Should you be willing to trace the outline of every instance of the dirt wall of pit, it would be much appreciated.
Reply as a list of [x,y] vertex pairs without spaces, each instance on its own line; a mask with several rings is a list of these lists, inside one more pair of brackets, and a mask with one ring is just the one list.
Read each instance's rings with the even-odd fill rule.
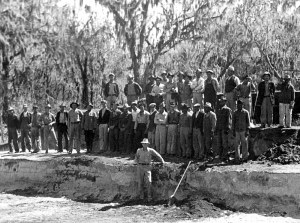
[[[38,195],[57,196],[64,196],[75,200],[101,202],[123,201],[137,197],[136,167],[131,161],[118,163],[115,159],[83,156],[82,157],[30,158],[0,158],[0,192],[30,192]],[[178,192],[177,198],[182,199],[196,195],[237,210],[260,212],[274,212],[285,213],[289,216],[300,218],[300,166],[270,166],[245,164],[240,166],[215,167],[200,171],[196,165],[192,165]],[[186,165],[168,164],[163,167],[153,165],[153,198],[157,200],[167,200],[174,190]]]

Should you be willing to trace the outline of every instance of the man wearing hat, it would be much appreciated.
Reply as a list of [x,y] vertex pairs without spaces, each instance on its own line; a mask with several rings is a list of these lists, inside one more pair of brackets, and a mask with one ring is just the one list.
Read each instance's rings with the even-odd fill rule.
[[159,106],[159,109],[155,116],[154,122],[156,125],[155,139],[156,149],[161,155],[164,155],[166,151],[166,137],[167,131],[166,127],[167,119],[167,113],[165,110],[165,105],[163,101]]
[[187,72],[185,72],[184,78],[184,82],[182,90],[182,93],[180,95],[182,103],[186,103],[190,108],[192,104],[193,91],[191,87],[191,85],[192,75],[191,75]]
[[194,158],[196,159],[200,159],[204,158],[204,154],[203,135],[203,125],[204,111],[203,113],[200,109],[201,105],[198,103],[194,105],[194,111],[192,117],[192,138],[194,154]]
[[179,71],[178,73],[177,86],[179,97],[178,105],[179,103],[179,106],[182,102],[182,96],[181,96],[183,92],[184,81],[185,75],[182,71]]
[[124,104],[123,108],[123,112],[120,117],[119,126],[120,131],[119,134],[119,147],[121,152],[124,153],[130,153],[130,152],[132,148],[132,132],[131,128],[132,122],[132,115],[129,111],[130,106],[128,104]]
[[108,146],[107,139],[108,141],[108,127],[109,119],[111,111],[108,109],[106,100],[102,100],[101,103],[101,107],[102,107],[99,112],[98,120],[97,122],[99,126],[99,150],[98,152],[106,151]]
[[72,102],[70,105],[71,109],[68,114],[68,119],[69,117],[68,124],[68,128],[70,136],[69,154],[70,153],[72,153],[74,148],[76,150],[78,154],[80,153],[81,141],[81,126],[80,126],[83,114],[82,113],[79,109],[78,110],[79,104],[76,102]]
[[152,75],[151,75],[148,77],[149,81],[146,85],[143,92],[146,98],[147,107],[149,107],[149,103],[150,104],[154,102],[154,99],[152,95],[150,95],[155,84],[155,77]]
[[21,140],[21,144],[22,152],[26,152],[26,146],[29,152],[31,151],[31,145],[30,132],[30,128],[32,119],[32,115],[29,111],[28,113],[28,108],[27,104],[24,104],[23,107],[23,111],[20,116],[19,120],[20,124]]
[[161,77],[156,77],[156,83],[153,87],[150,95],[154,96],[153,97],[154,103],[156,103],[157,108],[163,101],[164,89],[164,84],[161,83],[162,79]]
[[179,156],[189,158],[191,157],[191,153],[192,153],[191,149],[191,145],[192,127],[192,115],[188,112],[189,108],[189,106],[184,103],[182,103],[181,106],[182,112],[180,115],[179,123],[180,147]]
[[227,100],[225,96],[222,96],[219,100],[219,110],[218,108],[216,114],[217,120],[216,125],[216,129],[215,131],[217,135],[217,147],[219,151],[217,151],[219,157],[224,158],[228,151],[228,135],[231,127],[232,121],[232,112],[230,108],[226,105]]
[[115,152],[119,151],[119,124],[121,113],[121,112],[119,109],[119,105],[120,104],[116,103],[114,104],[113,105],[110,114],[108,126],[109,130],[109,148],[111,152]]
[[118,84],[114,81],[115,75],[112,73],[110,73],[109,76],[109,81],[105,86],[104,93],[104,97],[105,95],[108,104],[108,108],[110,108],[113,103],[115,103],[119,95],[119,88]]
[[256,102],[256,106],[262,107],[261,108],[261,113],[260,117],[261,127],[265,128],[268,124],[270,127],[273,121],[273,107],[275,103],[274,95],[275,93],[275,87],[274,83],[270,81],[271,76],[269,72],[265,72],[263,75],[263,81],[259,83],[258,88],[258,90]]
[[171,97],[173,93],[177,93],[177,86],[175,82],[173,80],[174,75],[170,73],[167,74],[168,81],[164,86],[164,90],[163,88],[165,98],[166,108],[168,112],[170,108],[170,103],[173,102],[175,103],[175,99]]
[[49,137],[51,137],[55,144],[55,150],[58,146],[57,143],[58,145],[57,139],[53,125],[55,124],[55,116],[50,112],[51,106],[52,105],[48,104],[45,107],[45,112],[43,113],[41,118],[43,127],[43,148],[45,151],[45,153],[49,153],[48,152],[50,145]]
[[33,106],[32,120],[31,129],[31,136],[32,146],[33,150],[32,153],[38,153],[41,149],[40,142],[40,138],[42,121],[42,117],[41,113],[38,112],[38,107],[35,103]]
[[232,123],[232,127],[233,135],[235,138],[236,143],[235,144],[236,148],[235,149],[235,159],[236,163],[239,163],[241,158],[241,152],[242,154],[242,161],[246,161],[248,157],[248,140],[250,123],[250,119],[248,111],[243,108],[243,103],[240,99],[237,102],[237,109],[233,114]]
[[202,71],[200,68],[196,70],[196,77],[192,80],[191,84],[191,88],[193,92],[193,104],[195,104],[199,103],[202,109],[203,105],[203,96],[204,84],[204,80],[202,76]]
[[155,103],[151,103],[149,106],[150,111],[148,112],[150,113],[149,116],[149,120],[147,132],[148,132],[148,139],[150,143],[150,147],[156,149],[155,146],[155,134],[156,124],[154,122],[155,116],[157,112],[156,108],[156,104]]
[[15,153],[19,153],[18,139],[18,135],[17,130],[19,127],[19,122],[18,118],[14,112],[14,109],[11,107],[9,107],[7,111],[8,111],[8,114],[5,116],[3,116],[3,120],[6,125],[7,125],[8,131],[8,140],[9,150],[12,154],[13,151],[11,143],[13,143]]
[[219,89],[219,84],[217,79],[213,77],[214,73],[212,70],[206,70],[207,78],[204,83],[204,103],[208,102],[211,103],[213,109],[215,109],[217,100],[217,93]]
[[204,106],[204,112],[205,112],[203,120],[203,132],[204,150],[204,158],[205,158],[211,154],[212,146],[212,142],[216,126],[216,120],[217,122],[216,114],[212,111],[212,107],[210,103],[208,101]]
[[295,91],[294,87],[291,83],[291,79],[290,75],[285,75],[285,76],[282,83],[278,85],[278,89],[280,90],[279,99],[278,97],[279,105],[279,121],[280,127],[285,127],[285,126],[289,128],[291,127],[292,117],[292,112],[295,102]]
[[148,111],[145,111],[145,106],[142,102],[139,107],[140,111],[137,115],[135,122],[134,129],[135,136],[134,138],[134,142],[135,150],[137,150],[140,146],[140,141],[147,135],[147,131],[149,122],[149,115],[150,115]]
[[227,72],[228,77],[226,78],[225,83],[225,95],[227,99],[227,104],[230,109],[234,112],[236,109],[236,103],[235,88],[240,84],[240,80],[239,79],[235,74],[235,70],[233,66],[229,66]]
[[84,131],[85,139],[87,150],[87,154],[91,153],[93,149],[94,136],[97,128],[97,116],[95,112],[95,111],[91,110],[93,109],[93,104],[91,103],[89,103],[87,107],[87,111],[85,112],[84,113],[82,119],[81,126]]
[[252,91],[255,90],[255,86],[252,81],[252,78],[248,75],[247,74],[244,78],[243,82],[236,87],[236,91],[238,96],[238,99],[242,101],[244,105],[244,107],[249,113],[250,118],[251,120],[252,108]]
[[140,95],[141,97],[142,90],[141,86],[137,83],[133,81],[134,79],[133,75],[129,75],[128,78],[128,82],[125,86],[124,91],[124,93],[127,98],[127,102],[130,106],[132,102],[136,100],[139,100]]
[[146,184],[147,190],[147,197],[148,201],[151,201],[152,196],[151,195],[151,185],[152,181],[151,172],[151,163],[153,156],[157,159],[163,164],[165,163],[164,160],[160,154],[153,149],[149,147],[149,142],[147,138],[145,138],[141,141],[142,147],[143,148],[139,148],[136,153],[135,158],[135,162],[137,165],[137,175],[138,187],[138,191],[140,198],[140,199],[144,199],[144,192],[143,188],[144,184]]
[[64,137],[65,145],[65,149],[68,153],[69,149],[69,147],[68,142],[69,144],[68,133],[68,112],[66,111],[65,110],[66,105],[62,103],[60,106],[60,110],[58,112],[56,116],[57,135],[58,137],[58,152],[63,152],[63,144],[62,142]]
[[178,135],[178,128],[180,116],[180,112],[176,109],[176,105],[174,102],[170,102],[170,107],[167,118],[167,154],[171,155],[175,155],[176,154],[176,150],[178,139],[177,141]]

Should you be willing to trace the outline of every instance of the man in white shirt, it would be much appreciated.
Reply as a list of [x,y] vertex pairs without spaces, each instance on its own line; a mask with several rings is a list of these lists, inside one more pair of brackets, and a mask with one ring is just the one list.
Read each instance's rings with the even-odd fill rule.
[[203,73],[201,69],[197,69],[196,74],[196,78],[193,79],[191,84],[191,88],[193,92],[193,104],[195,104],[199,103],[202,109],[203,107],[203,94],[202,96],[204,89],[204,78],[202,77],[202,73]]
[[166,151],[166,146],[167,130],[166,126],[167,122],[167,117],[168,115],[166,111],[165,110],[165,105],[163,101],[159,106],[159,111],[156,113],[155,117],[154,122],[156,125],[155,139],[156,149],[161,155],[164,155]]

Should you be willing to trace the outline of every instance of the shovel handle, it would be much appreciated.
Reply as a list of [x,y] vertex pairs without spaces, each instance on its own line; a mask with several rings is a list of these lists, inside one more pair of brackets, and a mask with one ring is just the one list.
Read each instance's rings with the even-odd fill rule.
[[176,193],[185,175],[192,161],[189,161],[189,162],[186,169],[185,170],[176,188],[174,192],[171,196],[171,197],[175,196]]

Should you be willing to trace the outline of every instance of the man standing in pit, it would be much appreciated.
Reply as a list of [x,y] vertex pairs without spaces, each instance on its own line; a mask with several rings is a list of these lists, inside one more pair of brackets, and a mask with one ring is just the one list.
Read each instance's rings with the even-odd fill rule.
[[26,152],[26,146],[30,153],[32,145],[31,147],[30,131],[30,128],[32,119],[32,115],[29,111],[28,113],[28,108],[27,104],[24,104],[23,107],[23,111],[20,116],[20,122],[21,140],[21,144],[22,152]]
[[133,75],[129,75],[128,78],[128,82],[125,86],[124,91],[124,93],[127,98],[127,104],[130,105],[131,105],[132,102],[136,100],[139,100],[140,95],[141,97],[142,90],[141,86],[137,83],[133,81],[134,79]]
[[143,148],[139,148],[136,153],[135,160],[136,165],[137,163],[137,173],[138,189],[139,195],[142,200],[144,199],[144,194],[143,185],[146,184],[147,192],[147,196],[148,202],[150,202],[152,198],[151,193],[151,185],[152,181],[151,172],[151,161],[153,157],[157,158],[162,164],[165,164],[164,160],[160,154],[153,149],[149,147],[149,143],[148,139],[145,138],[141,143]]
[[7,111],[9,111],[8,112],[7,116],[3,117],[3,120],[6,125],[7,125],[8,131],[8,140],[9,150],[12,154],[13,151],[11,143],[13,142],[15,153],[19,153],[18,139],[18,135],[17,130],[19,127],[19,122],[18,118],[14,112],[14,109],[11,107],[9,107]]
[[65,104],[61,104],[60,106],[60,110],[57,114],[56,116],[56,120],[58,139],[58,151],[59,153],[63,152],[63,139],[64,137],[65,144],[65,148],[67,152],[69,151],[69,147],[68,142],[69,141],[68,136],[68,113],[69,112],[65,111]]
[[109,76],[109,82],[105,85],[104,94],[106,98],[108,105],[109,109],[110,107],[110,106],[116,102],[119,95],[119,88],[118,84],[114,81],[115,75],[116,74],[110,73]]
[[203,95],[204,85],[204,81],[203,76],[202,78],[203,73],[201,69],[197,69],[196,72],[196,77],[192,80],[191,84],[191,88],[193,92],[193,104],[195,104],[199,103],[202,109],[203,107]]
[[33,152],[31,153],[36,153],[40,152],[41,148],[40,143],[40,137],[41,131],[40,133],[42,121],[41,113],[38,112],[38,106],[34,104],[33,107],[32,119],[31,132],[31,137]]
[[235,74],[235,70],[233,66],[229,66],[227,72],[228,76],[226,80],[225,81],[225,95],[227,99],[227,103],[228,107],[232,110],[233,113],[236,109],[236,100],[235,89],[240,83],[239,79]]
[[71,109],[69,112],[68,116],[69,116],[68,124],[68,128],[70,132],[70,144],[69,153],[71,154],[73,151],[74,148],[77,152],[77,154],[80,154],[81,140],[81,130],[80,126],[81,120],[83,115],[81,111],[78,109],[79,105],[77,102],[72,102],[70,105]]
[[247,161],[248,155],[248,138],[249,134],[250,120],[248,111],[243,108],[243,102],[240,100],[238,100],[237,105],[238,106],[236,111],[234,112],[232,122],[232,127],[233,135],[235,138],[236,142],[235,155],[235,159],[236,163],[240,163],[241,159],[241,152],[242,154],[242,161]]
[[95,112],[93,110],[92,112],[93,106],[93,104],[89,103],[87,110],[84,114],[83,116],[81,126],[82,124],[82,129],[84,130],[86,146],[87,147],[87,151],[86,153],[88,154],[92,152],[94,139],[95,132],[97,128],[97,117]]

